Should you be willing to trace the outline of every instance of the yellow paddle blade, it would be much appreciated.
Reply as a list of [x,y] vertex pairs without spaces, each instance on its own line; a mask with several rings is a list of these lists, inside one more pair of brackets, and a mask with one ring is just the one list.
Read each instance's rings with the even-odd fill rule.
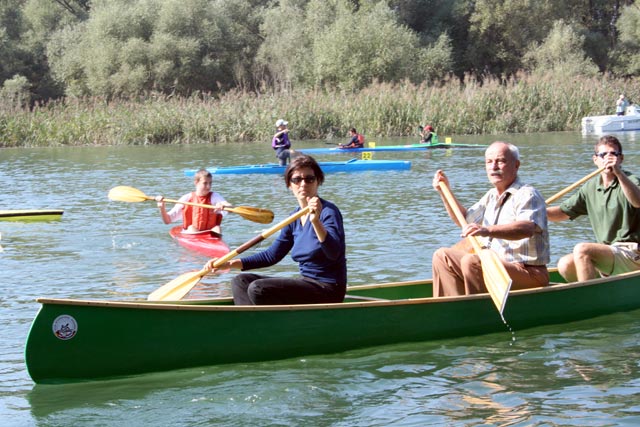
[[200,270],[202,271],[184,273],[156,290],[149,295],[147,299],[150,301],[178,301],[183,297],[200,281],[203,276],[207,274],[207,270]]
[[118,186],[111,189],[108,194],[108,197],[110,200],[127,202],[141,202],[146,200],[150,200],[151,198],[147,196],[141,191],[135,188],[127,186]]
[[272,222],[274,218],[274,213],[271,211],[266,209],[258,208],[247,206],[238,206],[236,207],[224,207],[224,211],[225,210],[238,214],[244,218],[258,223],[267,224]]
[[512,284],[512,280],[509,276],[504,265],[497,254],[493,251],[487,248],[480,250],[478,254],[480,258],[483,272],[483,276],[485,284],[498,311],[502,315],[509,292]]

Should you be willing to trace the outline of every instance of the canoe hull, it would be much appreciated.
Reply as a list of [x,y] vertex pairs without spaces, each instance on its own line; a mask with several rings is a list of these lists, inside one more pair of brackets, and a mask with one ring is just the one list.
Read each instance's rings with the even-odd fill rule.
[[51,209],[45,210],[0,210],[0,221],[44,221],[59,220],[63,214],[63,210]]
[[[39,299],[42,306],[31,327],[25,350],[27,369],[35,383],[52,383],[86,380],[216,364],[263,361],[317,354],[327,354],[359,348],[404,342],[435,340],[500,332],[509,333],[487,294],[452,298],[431,298],[431,281],[422,281],[350,287],[348,294],[387,299],[368,301],[346,299],[346,303],[299,306],[232,306],[227,298],[205,302],[185,301],[179,303],[123,302]],[[565,323],[611,313],[640,308],[640,272],[578,284],[559,284],[538,290],[514,291],[510,294],[504,314],[509,326],[515,331],[541,325]]]
[[[411,166],[411,161],[381,160],[355,160],[343,162],[318,162],[324,173],[349,172],[376,171],[405,170],[410,170]],[[214,167],[206,169],[213,174],[278,174],[283,175],[287,166],[280,166],[276,164],[260,164],[258,165],[232,166],[226,167]],[[194,176],[197,170],[184,170],[185,176]]]
[[181,226],[175,226],[170,231],[170,235],[182,246],[190,250],[194,251],[211,258],[220,257],[228,253],[230,250],[229,246],[220,238],[214,237],[209,233],[195,234],[184,234]]

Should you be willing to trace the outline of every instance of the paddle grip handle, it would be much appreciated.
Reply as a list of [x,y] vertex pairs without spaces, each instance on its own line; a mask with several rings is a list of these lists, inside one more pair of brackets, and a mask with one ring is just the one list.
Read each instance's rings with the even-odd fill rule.
[[[453,195],[447,185],[443,182],[439,182],[439,186],[446,200],[461,226],[463,227],[467,225],[466,218],[462,214],[457,204]],[[466,236],[471,243],[476,253],[480,253],[482,247],[478,240],[475,236]]]

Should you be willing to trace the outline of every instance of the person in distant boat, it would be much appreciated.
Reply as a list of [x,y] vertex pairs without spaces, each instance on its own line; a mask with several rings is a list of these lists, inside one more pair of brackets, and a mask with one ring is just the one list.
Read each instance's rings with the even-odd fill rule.
[[241,273],[232,279],[232,290],[235,305],[295,304],[334,303],[343,301],[346,292],[347,272],[345,253],[345,237],[342,214],[336,205],[318,196],[318,188],[324,181],[324,173],[314,158],[301,154],[293,159],[286,169],[284,177],[287,188],[291,189],[299,206],[293,213],[308,206],[311,208],[311,212],[283,228],[278,237],[269,248],[261,252],[239,259],[233,259],[216,269],[212,268],[216,259],[209,260],[205,268],[214,272],[231,268],[245,271],[272,266],[278,263],[289,253],[294,261],[298,262],[300,278],[272,277],[249,273]]
[[621,116],[625,115],[625,111],[628,105],[628,103],[626,99],[624,94],[621,94],[616,102],[616,115]]
[[592,279],[602,276],[609,276],[631,271],[640,270],[640,252],[637,247],[640,242],[640,178],[622,170],[623,155],[621,142],[615,137],[608,134],[601,137],[595,145],[592,160],[597,168],[605,168],[596,178],[588,181],[579,188],[577,192],[559,205],[547,208],[548,219],[552,221],[572,220],[584,214],[588,217],[595,235],[597,243],[578,243],[574,248],[572,253],[564,256],[558,261],[558,270],[565,279],[570,282]]
[[338,147],[342,149],[359,148],[363,148],[364,146],[365,138],[363,134],[358,134],[356,128],[352,127],[349,131],[350,135],[350,141],[346,144],[339,144]]
[[196,172],[194,179],[195,187],[195,191],[182,196],[178,201],[211,205],[215,206],[215,209],[180,204],[180,203],[175,204],[171,210],[167,213],[165,206],[164,198],[161,194],[155,197],[163,221],[166,225],[179,220],[183,219],[183,229],[189,232],[195,232],[211,230],[211,234],[217,237],[221,237],[222,233],[221,228],[221,223],[226,211],[222,210],[224,206],[232,206],[219,193],[211,191],[212,183],[212,174],[205,169],[201,169]]
[[422,128],[420,135],[421,135],[421,143],[431,143],[433,142],[433,138],[435,134],[434,128],[430,125],[426,125],[426,126]]
[[272,141],[272,147],[276,152],[276,157],[278,158],[280,166],[285,166],[290,158],[291,154],[290,153],[291,144],[289,140],[288,134],[289,130],[288,127],[288,123],[282,119],[278,119],[275,125],[278,131],[274,135]]
[[[546,266],[550,260],[550,252],[545,201],[539,192],[532,186],[522,182],[518,176],[520,164],[518,148],[512,144],[500,141],[491,144],[485,151],[485,167],[488,178],[493,186],[479,201],[469,208],[464,208],[456,198],[455,202],[466,219],[467,225],[462,228],[461,237],[474,236],[478,237],[482,245],[496,251],[512,281],[512,289],[523,289],[549,285],[549,274]],[[466,240],[451,247],[438,249],[432,257],[433,279],[433,295],[437,297],[474,294],[487,292],[479,256],[472,252]],[[439,183],[443,182],[448,186],[448,179],[442,170],[437,170],[433,179],[433,186],[440,195],[451,218],[460,225],[453,211],[442,193]]]

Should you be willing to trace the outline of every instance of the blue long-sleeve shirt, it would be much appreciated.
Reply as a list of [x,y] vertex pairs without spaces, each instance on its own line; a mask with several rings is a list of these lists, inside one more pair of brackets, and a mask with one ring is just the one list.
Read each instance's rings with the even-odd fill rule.
[[270,247],[263,251],[249,256],[242,259],[243,270],[249,270],[266,267],[276,264],[280,261],[290,252],[293,260],[299,263],[300,274],[304,277],[330,284],[346,285],[347,279],[346,257],[345,253],[346,249],[342,215],[336,205],[321,198],[322,208],[320,219],[327,233],[324,243],[319,241],[310,220],[303,225],[299,219],[282,229],[280,234]]

